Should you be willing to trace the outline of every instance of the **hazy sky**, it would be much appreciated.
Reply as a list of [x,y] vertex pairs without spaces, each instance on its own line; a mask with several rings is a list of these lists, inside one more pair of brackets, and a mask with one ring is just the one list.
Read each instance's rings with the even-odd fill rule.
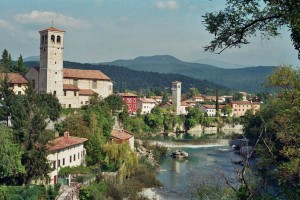
[[50,27],[53,19],[54,27],[65,30],[64,60],[80,62],[102,62],[120,59],[130,59],[140,56],[163,55],[171,55],[185,61],[194,61],[206,58],[227,62],[248,65],[276,65],[285,63],[300,66],[299,60],[290,40],[289,31],[284,31],[280,38],[265,40],[256,37],[251,44],[238,49],[230,49],[220,55],[204,52],[202,47],[209,43],[212,36],[206,32],[202,23],[203,19],[201,16],[206,12],[214,11],[224,7],[225,0],[106,0],[1,0],[0,7],[0,51],[7,49],[15,60],[21,54],[25,57],[39,55],[39,35],[38,31]]

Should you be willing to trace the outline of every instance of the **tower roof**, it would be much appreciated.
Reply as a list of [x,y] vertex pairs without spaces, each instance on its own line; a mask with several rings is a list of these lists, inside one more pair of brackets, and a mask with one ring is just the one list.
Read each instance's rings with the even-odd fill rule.
[[52,31],[61,32],[66,32],[63,30],[61,30],[54,27],[50,27],[50,28],[45,29],[38,32]]

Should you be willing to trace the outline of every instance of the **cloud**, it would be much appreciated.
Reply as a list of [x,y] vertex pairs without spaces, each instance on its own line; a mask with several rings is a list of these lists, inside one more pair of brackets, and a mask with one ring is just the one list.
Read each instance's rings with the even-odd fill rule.
[[11,24],[6,21],[1,19],[0,20],[0,27],[1,29],[12,30],[13,28],[13,26],[9,25]]
[[19,23],[26,24],[36,24],[34,23],[43,24],[48,24],[50,25],[52,20],[53,20],[54,26],[59,26],[75,28],[77,27],[80,28],[88,26],[89,23],[85,21],[73,18],[74,17],[67,16],[57,13],[53,12],[41,11],[34,10],[30,13],[28,13],[15,15],[14,19]]
[[170,1],[160,1],[155,4],[155,7],[159,9],[165,9],[174,10],[179,8],[180,6],[177,2],[173,0],[168,0]]

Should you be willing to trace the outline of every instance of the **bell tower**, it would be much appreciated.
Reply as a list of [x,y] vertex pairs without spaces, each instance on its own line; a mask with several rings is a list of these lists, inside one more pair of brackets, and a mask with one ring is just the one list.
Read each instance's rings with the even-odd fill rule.
[[57,29],[53,27],[43,30],[39,31],[40,35],[40,59],[39,82],[39,92],[44,93],[50,93],[56,96],[61,101],[64,95],[63,90],[63,60],[64,38],[64,33],[65,31]]
[[175,82],[172,82],[172,103],[175,109],[176,113],[176,115],[179,115],[180,114],[181,100],[181,82],[177,81],[173,81]]

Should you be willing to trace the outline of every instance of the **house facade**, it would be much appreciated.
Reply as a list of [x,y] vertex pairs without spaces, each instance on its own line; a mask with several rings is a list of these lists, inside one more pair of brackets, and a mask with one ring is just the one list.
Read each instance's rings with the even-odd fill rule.
[[119,94],[122,98],[125,104],[127,105],[128,113],[131,114],[135,115],[136,114],[138,109],[137,106],[137,102],[138,96],[132,93],[119,93],[118,96]]
[[86,164],[85,163],[85,159],[86,151],[84,147],[84,142],[88,141],[87,140],[86,138],[82,138],[69,136],[69,132],[65,132],[63,137],[59,137],[53,140],[49,141],[48,145],[50,153],[47,157],[48,160],[50,164],[52,170],[49,175],[50,179],[50,180],[49,184],[54,185],[52,184],[57,184],[59,171],[61,167],[73,167]]
[[[217,113],[216,109],[216,105],[200,105],[199,110],[200,108],[200,111],[207,114],[207,116],[211,117],[215,117]],[[220,116],[225,116],[224,113],[221,112],[221,109],[225,106],[223,105],[219,105],[219,112]]]
[[134,138],[133,134],[132,134],[125,130],[121,129],[114,129],[113,131],[112,129],[111,136],[111,141],[116,143],[119,144],[125,143],[129,143],[130,148],[133,150],[134,150]]
[[138,98],[137,102],[137,106],[141,113],[141,114],[145,114],[150,113],[152,109],[156,106],[157,102],[153,99],[149,98]]
[[25,91],[28,83],[25,77],[22,75],[18,73],[0,73],[0,80],[4,80],[6,75],[10,84],[10,88],[12,89],[15,94],[21,95],[25,94]]
[[252,110],[254,113],[260,109],[260,103],[258,102],[242,101],[232,101],[228,103],[230,104],[232,108],[232,112],[233,116],[240,117],[245,115],[245,114],[248,110]]
[[84,70],[63,68],[64,31],[52,27],[47,29],[40,31],[40,66],[38,67],[31,68],[26,75],[27,80],[31,81],[35,89],[41,93],[50,93],[56,96],[63,107],[74,108],[78,108],[89,103],[89,97],[95,93],[104,98],[112,94],[113,90],[113,84],[109,77],[108,77],[99,70]]

